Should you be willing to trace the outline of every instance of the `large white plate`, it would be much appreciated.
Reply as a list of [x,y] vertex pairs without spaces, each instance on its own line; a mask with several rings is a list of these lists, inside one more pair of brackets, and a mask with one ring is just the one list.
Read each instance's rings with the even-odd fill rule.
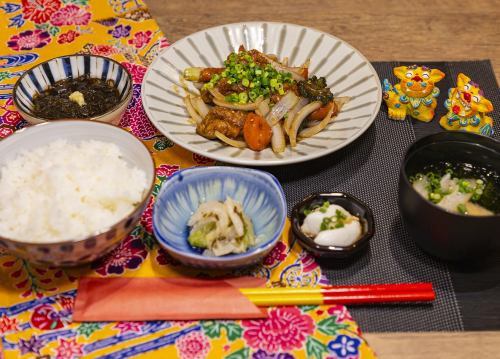
[[[142,99],[146,113],[160,132],[177,144],[193,152],[228,163],[255,166],[282,165],[307,161],[336,151],[358,138],[373,122],[379,110],[381,102],[381,85],[377,74],[369,62],[360,52],[344,41],[326,33],[298,25],[268,22],[249,22],[224,25],[207,29],[188,36],[174,43],[156,58],[146,73],[142,89]],[[288,146],[284,153],[275,155],[270,148],[260,152],[226,146],[215,140],[208,140],[196,134],[193,126],[187,122],[188,115],[183,105],[182,97],[184,93],[178,77],[186,67],[221,67],[230,52],[237,50],[241,43],[248,49],[254,48],[269,53],[275,54],[280,58],[289,57],[289,63],[297,66],[303,63],[306,59],[311,58],[310,75],[325,76],[335,96],[348,96],[352,99],[346,104],[337,118],[329,127],[313,137],[302,141],[293,149]],[[191,83],[190,90],[199,93]]]

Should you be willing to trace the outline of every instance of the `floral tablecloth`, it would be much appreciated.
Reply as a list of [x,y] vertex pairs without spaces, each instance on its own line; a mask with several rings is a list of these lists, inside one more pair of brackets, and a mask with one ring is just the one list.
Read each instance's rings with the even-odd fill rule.
[[[268,358],[281,359],[309,357],[314,358],[373,358],[374,354],[362,337],[358,327],[344,306],[314,306],[269,308],[269,319],[234,321],[179,321],[72,323],[71,317],[78,276],[127,276],[132,277],[202,275],[175,262],[158,246],[152,234],[151,217],[154,199],[163,181],[179,169],[194,166],[215,164],[209,159],[186,151],[158,133],[145,114],[140,99],[141,84],[146,68],[157,54],[169,44],[141,0],[11,0],[0,3],[0,139],[27,125],[13,107],[11,92],[14,84],[23,71],[39,62],[64,54],[85,53],[112,57],[126,66],[133,76],[134,86],[133,98],[120,124],[146,143],[154,157],[157,168],[156,186],[150,202],[140,222],[129,236],[112,253],[88,266],[70,269],[36,266],[0,251],[0,357],[9,358],[123,358],[127,357],[162,358]],[[320,268],[311,257],[287,237],[288,227],[281,241],[259,267],[242,273],[267,278],[268,285],[307,286],[326,284]]]

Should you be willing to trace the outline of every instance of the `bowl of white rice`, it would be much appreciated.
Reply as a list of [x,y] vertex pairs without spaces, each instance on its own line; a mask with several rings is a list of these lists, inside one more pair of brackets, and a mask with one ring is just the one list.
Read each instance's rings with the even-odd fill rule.
[[74,266],[92,261],[106,254],[128,235],[138,221],[147,204],[154,184],[155,168],[151,154],[143,143],[125,130],[108,124],[81,120],[46,122],[17,132],[0,142],[0,247],[18,256],[35,263],[63,266]]

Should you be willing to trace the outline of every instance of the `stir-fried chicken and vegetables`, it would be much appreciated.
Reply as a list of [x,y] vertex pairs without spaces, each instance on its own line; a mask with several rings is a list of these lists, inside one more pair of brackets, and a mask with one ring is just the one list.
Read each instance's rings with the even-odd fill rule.
[[260,151],[270,146],[274,152],[279,153],[284,151],[288,142],[294,148],[301,139],[314,136],[325,128],[336,116],[347,99],[334,97],[324,78],[309,77],[308,71],[309,61],[299,67],[289,67],[287,58],[280,62],[275,56],[264,54],[254,49],[246,51],[241,45],[237,53],[231,53],[225,61],[223,68],[187,68],[184,72],[185,79],[195,82],[196,87],[200,89],[200,96],[187,95],[184,99],[187,111],[196,124],[196,133],[208,139],[218,139],[231,146],[241,148],[249,148],[255,151]]

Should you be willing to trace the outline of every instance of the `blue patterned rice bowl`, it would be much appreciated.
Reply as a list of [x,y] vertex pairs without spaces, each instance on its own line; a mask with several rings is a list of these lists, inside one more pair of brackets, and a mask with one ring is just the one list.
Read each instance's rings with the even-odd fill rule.
[[[269,173],[252,169],[231,167],[197,167],[183,170],[174,174],[170,179],[165,182],[156,200],[153,212],[153,227],[154,233],[161,246],[165,248],[172,257],[187,265],[200,268],[215,269],[229,269],[247,266],[258,262],[269,253],[280,238],[284,227],[286,216],[286,204],[283,191],[277,179]],[[252,220],[256,235],[259,239],[256,245],[243,254],[232,254],[220,257],[204,256],[201,251],[189,245],[187,238],[189,234],[188,220],[201,203],[212,200],[224,201],[228,196],[241,203],[244,211]]]
[[120,95],[120,103],[105,113],[98,116],[88,118],[83,120],[91,120],[111,123],[115,125],[119,124],[121,117],[125,111],[132,97],[132,78],[128,71],[120,64],[114,60],[101,56],[83,55],[73,55],[58,57],[39,64],[27,71],[20,77],[15,86],[13,92],[13,100],[17,109],[23,117],[31,124],[38,124],[52,120],[41,118],[33,113],[33,97],[55,83],[62,80],[81,77],[79,76],[88,75],[92,78],[100,78],[104,80],[113,80],[117,88]]

